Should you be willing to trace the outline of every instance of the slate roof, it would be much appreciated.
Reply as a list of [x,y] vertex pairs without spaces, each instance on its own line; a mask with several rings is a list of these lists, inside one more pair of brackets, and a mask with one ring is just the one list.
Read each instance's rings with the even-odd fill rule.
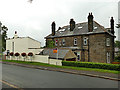
[[72,31],[70,31],[70,25],[64,26],[59,30],[58,29],[53,37],[51,34],[44,38],[51,38],[58,37],[71,36],[79,35],[90,34],[103,33],[107,33],[113,36],[115,36],[113,34],[108,31],[109,30],[103,27],[103,26],[99,24],[95,21],[93,21],[93,32],[89,32],[88,29],[88,22],[85,22],[76,24],[76,26],[74,30]]
[[39,54],[42,55],[49,55],[49,58],[53,58],[56,59],[56,58],[64,60],[65,55],[70,51],[66,49],[58,49],[58,56],[57,53],[53,53],[53,49],[45,49]]

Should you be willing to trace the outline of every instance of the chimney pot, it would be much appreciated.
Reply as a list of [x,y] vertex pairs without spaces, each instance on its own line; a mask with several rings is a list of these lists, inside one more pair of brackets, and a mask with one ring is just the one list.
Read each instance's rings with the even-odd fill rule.
[[88,18],[88,31],[91,32],[93,31],[93,18],[94,18],[92,14],[92,13],[93,12],[89,13]]

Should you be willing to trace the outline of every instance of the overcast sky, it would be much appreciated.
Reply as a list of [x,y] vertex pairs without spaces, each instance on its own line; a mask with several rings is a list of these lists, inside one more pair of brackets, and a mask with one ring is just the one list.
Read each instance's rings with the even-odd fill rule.
[[[62,27],[63,26],[68,25],[71,18],[73,18],[76,22],[77,23],[83,22],[87,22],[87,17],[90,11],[91,12],[92,12],[94,16],[94,20],[105,27],[110,27],[110,17],[113,16],[115,21],[115,26],[118,22],[118,2],[119,0],[77,0],[33,0],[32,4],[27,1],[29,0],[0,0],[0,12],[1,10],[0,17],[0,21],[9,28],[8,33],[7,33],[9,38],[13,37],[15,31],[17,31],[19,36],[20,37],[24,37],[29,36],[41,42],[43,47],[44,44],[45,46],[45,42],[44,37],[51,33],[51,25],[52,21],[55,21],[57,26],[56,29],[60,26]],[[118,37],[117,32],[118,32],[116,28],[115,29],[115,35],[117,35],[117,36],[116,40]]]

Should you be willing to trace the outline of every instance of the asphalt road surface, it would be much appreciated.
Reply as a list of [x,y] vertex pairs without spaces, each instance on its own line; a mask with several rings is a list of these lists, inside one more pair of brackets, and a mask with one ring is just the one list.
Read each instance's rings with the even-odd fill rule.
[[[109,80],[100,78],[86,76],[78,75],[71,74],[67,73],[52,71],[43,70],[30,68],[23,67],[12,65],[3,64],[2,67],[2,79],[7,82],[11,84],[15,85],[21,88],[118,88],[118,81]],[[3,85],[3,87],[4,89],[6,85]]]

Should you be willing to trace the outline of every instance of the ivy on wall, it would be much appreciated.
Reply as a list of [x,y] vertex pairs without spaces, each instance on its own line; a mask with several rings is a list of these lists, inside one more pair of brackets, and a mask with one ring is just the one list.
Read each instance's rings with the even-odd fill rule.
[[48,40],[46,43],[46,47],[49,48],[54,48],[55,46],[55,42],[52,40]]

